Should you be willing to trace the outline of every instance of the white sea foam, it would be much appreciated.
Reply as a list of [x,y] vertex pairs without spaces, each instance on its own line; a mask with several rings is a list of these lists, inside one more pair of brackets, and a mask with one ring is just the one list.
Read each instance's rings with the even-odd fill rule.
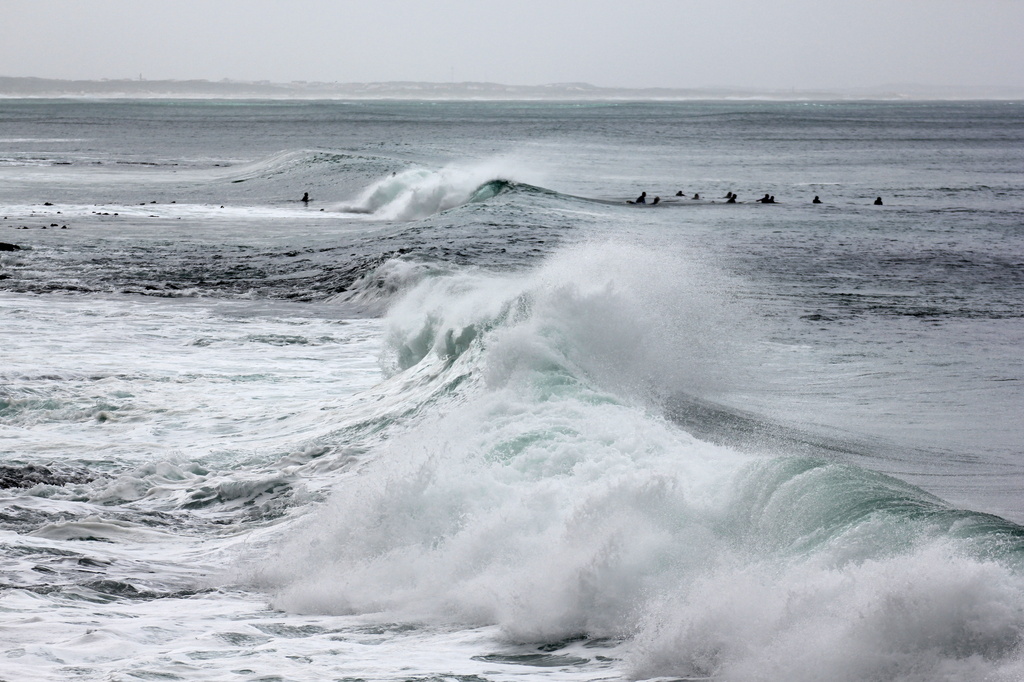
[[[297,444],[314,442],[337,426],[322,421],[322,413],[343,409],[344,402],[381,379],[377,359],[379,321],[371,320],[342,321],[310,316],[309,311],[258,303],[201,303],[157,301],[127,297],[94,298],[86,311],[70,298],[2,294],[7,319],[22,330],[8,340],[9,361],[0,371],[5,383],[0,398],[5,418],[0,433],[19,433],[19,456],[46,460],[97,461],[116,477],[96,480],[87,494],[103,505],[150,496],[152,503],[174,506],[207,498],[250,498],[273,483],[275,472],[219,480],[215,471],[244,463],[260,467],[296,451]],[[231,491],[239,486],[251,489],[246,494]]]
[[[0,677],[22,680],[156,678],[203,679],[550,680],[1021,680],[1021,528],[948,505],[912,486],[849,464],[853,455],[965,504],[1020,517],[1020,192],[1019,106],[828,104],[809,117],[785,107],[726,104],[262,103],[3,102],[10,138],[88,139],[80,142],[10,143],[0,162],[7,237],[25,248],[0,256],[3,360],[0,364],[0,478],[21,487],[0,489]],[[778,194],[778,206],[666,200],[642,210],[621,203],[642,189],[668,197],[680,188],[707,196]],[[719,443],[771,444],[772,456],[703,443],[679,424]],[[371,311],[390,305],[387,320],[343,320],[352,303]],[[381,189],[379,205],[344,214],[368,187]],[[474,164],[504,146],[530,158]],[[840,431],[829,448],[813,447],[821,425]],[[766,425],[791,437],[761,439]]]
[[417,220],[468,203],[486,183],[497,180],[519,180],[526,176],[533,178],[537,175],[536,171],[527,170],[521,162],[508,158],[502,158],[479,163],[450,165],[438,170],[419,168],[406,169],[380,179],[365,189],[361,196],[352,204],[343,204],[337,208],[343,212],[351,212],[382,220]]
[[774,562],[744,556],[698,575],[680,576],[676,589],[662,592],[664,599],[650,601],[629,659],[635,676],[716,674],[724,679],[765,680],[815,680],[824,678],[851,682],[868,679],[913,680],[1020,679],[1024,669],[1019,633],[1024,623],[1024,582],[1002,565],[965,557],[956,545],[938,539],[913,550],[861,562],[835,564],[831,550],[805,560]]
[[743,313],[731,312],[692,263],[618,244],[572,248],[532,275],[502,277],[473,273],[424,280],[390,311],[390,344],[398,373],[467,362],[486,380],[462,385],[462,397],[409,424],[407,431],[375,449],[360,475],[341,480],[330,501],[299,527],[273,562],[261,564],[253,579],[276,590],[275,606],[297,613],[376,614],[376,618],[464,626],[498,625],[508,642],[554,642],[581,635],[625,641],[627,667],[635,677],[716,675],[722,679],[831,679],[957,680],[974,674],[1009,680],[1022,671],[1018,634],[1024,627],[1024,580],[1005,564],[982,557],[973,541],[951,539],[942,503],[908,485],[850,467],[800,460],[754,458],[694,439],[654,413],[660,383],[722,392],[745,374],[746,356],[731,353]]

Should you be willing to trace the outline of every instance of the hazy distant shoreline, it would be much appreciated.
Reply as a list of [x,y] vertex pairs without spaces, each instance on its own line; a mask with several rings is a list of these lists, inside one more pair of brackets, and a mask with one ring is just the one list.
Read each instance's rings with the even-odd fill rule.
[[67,80],[0,76],[0,98],[181,99],[389,99],[412,100],[550,100],[573,101],[634,100],[760,100],[773,101],[889,100],[1024,100],[1024,89],[976,87],[938,87],[915,85],[895,85],[843,90],[757,90],[733,88],[610,88],[581,83],[562,83],[532,86],[521,86],[482,82],[439,83],[425,82],[341,83],[304,82],[274,83],[268,81],[148,80]]

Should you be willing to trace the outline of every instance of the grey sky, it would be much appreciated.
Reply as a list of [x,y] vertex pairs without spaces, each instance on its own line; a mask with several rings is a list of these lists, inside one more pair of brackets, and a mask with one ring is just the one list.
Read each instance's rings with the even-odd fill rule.
[[1024,86],[1024,0],[676,0],[649,0],[643,4],[608,0],[505,0],[499,3],[467,0],[244,0],[4,0],[0,32],[0,75],[80,79],[116,78],[242,80],[354,82],[373,81],[489,81],[524,85],[579,81],[601,86],[844,88],[911,83],[946,86]]

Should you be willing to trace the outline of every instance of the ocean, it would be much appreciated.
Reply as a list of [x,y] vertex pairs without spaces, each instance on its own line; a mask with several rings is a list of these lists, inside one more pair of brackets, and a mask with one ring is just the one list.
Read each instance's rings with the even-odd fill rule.
[[518,680],[922,681],[1024,680],[1024,102],[493,102],[0,99],[0,646],[0,680],[329,680],[503,682]]

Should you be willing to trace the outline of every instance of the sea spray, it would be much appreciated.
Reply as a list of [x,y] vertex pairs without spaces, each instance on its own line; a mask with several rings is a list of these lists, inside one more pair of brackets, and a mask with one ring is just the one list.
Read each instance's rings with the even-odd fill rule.
[[570,247],[530,274],[502,276],[475,270],[421,280],[390,309],[387,340],[394,382],[410,372],[446,395],[373,452],[361,472],[341,480],[328,503],[290,530],[286,549],[260,571],[260,581],[275,592],[274,606],[298,613],[377,614],[375,618],[458,626],[499,625],[508,642],[541,644],[581,637],[621,641],[633,676],[717,676],[723,679],[812,679],[823,672],[833,679],[955,680],[978,673],[1008,680],[1021,671],[1019,633],[1024,631],[1024,580],[1020,577],[1021,529],[997,518],[960,511],[899,480],[829,460],[749,455],[697,440],[660,416],[658,398],[674,388],[708,396],[728,391],[754,370],[748,344],[758,344],[745,313],[717,295],[709,268],[618,242]]
[[516,170],[521,164],[511,159],[497,159],[475,164],[450,165],[440,169],[412,168],[399,171],[379,179],[366,188],[356,202],[343,204],[337,207],[340,211],[367,215],[375,219],[405,221],[421,219],[470,202],[487,200],[508,189],[510,181],[530,171]]
[[719,679],[765,681],[783,679],[808,682],[823,679],[851,682],[864,680],[955,681],[973,679],[1016,681],[1024,674],[1020,632],[1024,626],[1024,582],[1019,574],[1000,564],[968,557],[958,543],[936,537],[901,550],[881,543],[878,557],[852,562],[836,562],[833,547],[803,558],[764,557],[739,553],[713,570],[695,575],[678,575],[674,586],[663,586],[660,599],[650,599],[627,662],[634,677],[713,675]]
[[[175,679],[558,680],[707,677],[723,680],[1019,680],[1019,527],[973,508],[1024,520],[1021,497],[1021,159],[1021,107],[1012,103],[488,102],[85,101],[0,100],[5,136],[0,142],[4,240],[23,246],[16,260],[0,259],[2,447],[16,487],[0,489],[2,673],[10,679]],[[393,173],[471,165],[505,151],[524,157],[467,182],[461,205],[411,221],[336,210]],[[234,579],[244,557],[265,570],[263,583]],[[643,190],[664,200],[652,208],[624,204]],[[744,201],[769,189],[779,198],[771,207]],[[942,497],[851,465],[860,463]]]

